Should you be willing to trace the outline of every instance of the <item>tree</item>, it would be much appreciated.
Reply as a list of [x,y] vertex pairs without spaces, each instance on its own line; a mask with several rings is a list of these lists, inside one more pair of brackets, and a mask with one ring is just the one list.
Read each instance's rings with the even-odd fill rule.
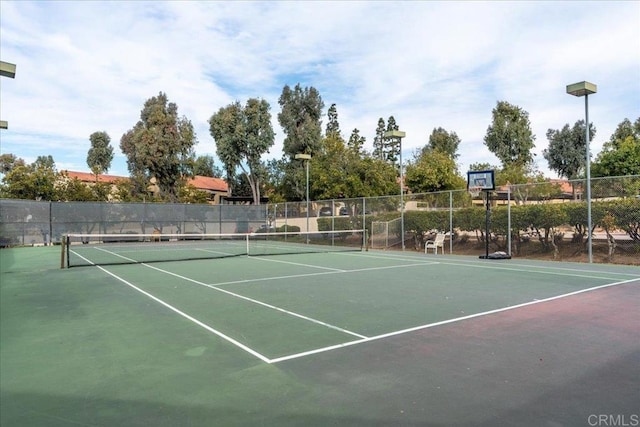
[[341,133],[339,124],[338,119],[338,115],[336,105],[335,103],[330,106],[328,113],[328,121],[326,129],[326,137],[341,138]]
[[491,170],[495,170],[499,169],[498,167],[489,163],[474,163],[469,165],[469,171],[478,171]]
[[46,155],[48,156],[38,156],[33,164],[36,169],[45,169],[54,170],[54,172],[56,168],[54,158],[50,155]]
[[284,186],[286,166],[290,163],[283,159],[271,159],[266,162],[265,194],[269,199],[270,203],[277,203],[284,202],[286,199],[285,195],[286,193]]
[[140,191],[138,183],[136,183],[135,179],[131,178],[129,179],[120,179],[116,180],[115,185],[115,190],[111,192],[113,199],[122,202],[135,202],[146,201],[147,197],[146,192]]
[[488,128],[484,141],[486,146],[501,161],[503,166],[514,165],[526,166],[533,162],[533,155],[531,151],[535,145],[534,143],[535,137],[531,131],[528,113],[519,107],[510,104],[504,101],[499,101],[492,112],[493,119],[492,123]]
[[255,205],[260,203],[260,187],[264,172],[261,162],[261,157],[274,143],[274,134],[271,124],[270,106],[267,101],[250,98],[243,109],[238,101],[221,109],[209,118],[210,132],[216,143],[218,156],[224,163],[227,168],[227,176],[233,176],[236,167],[240,167],[249,183]]
[[289,201],[300,200],[304,200],[306,192],[306,173],[304,160],[291,160],[287,157],[283,169],[283,174],[280,189],[285,199]]
[[[559,176],[569,179],[576,179],[580,171],[584,169],[586,162],[585,123],[583,120],[578,120],[571,129],[567,123],[561,130],[548,129],[547,134],[547,138],[549,142],[549,147],[543,151],[543,156],[547,161],[550,169],[556,171]],[[593,140],[595,133],[595,129],[590,122],[589,129],[590,133],[589,140]]]
[[405,184],[413,193],[423,193],[459,189],[465,187],[465,179],[458,172],[454,159],[446,152],[436,149],[425,149],[406,166]]
[[321,142],[321,120],[324,104],[318,91],[312,87],[302,89],[298,83],[293,90],[286,84],[278,101],[282,111],[278,115],[278,121],[283,129],[285,136],[283,147],[284,154],[291,158],[300,153],[304,153],[314,155],[319,149]]
[[[242,197],[253,198],[253,191],[250,183],[245,173],[236,173],[228,185],[233,187],[234,191],[233,195],[237,197]],[[261,193],[262,195],[262,188]]]
[[393,166],[379,159],[363,155],[348,148],[342,139],[325,138],[322,149],[320,154],[312,158],[310,165],[310,198],[317,199],[348,198],[389,195],[394,194],[397,187],[397,172]]
[[461,140],[454,131],[450,133],[441,127],[433,129],[426,147],[429,150],[438,150],[448,155],[455,161],[459,156],[457,152]]
[[14,167],[19,166],[24,166],[25,164],[24,160],[10,153],[0,155],[0,173],[5,174],[11,171]]
[[177,104],[168,102],[166,94],[160,92],[158,96],[153,97],[146,101],[140,115],[140,119],[134,127],[122,136],[120,144],[121,151],[127,156],[128,166],[131,176],[139,179],[143,177],[148,181],[154,177],[161,196],[171,201],[176,201],[178,197],[178,191],[184,178],[192,175],[191,168],[194,156],[193,147],[198,142],[191,122],[185,117],[179,117]]
[[[495,187],[499,186],[510,185],[512,190],[514,199],[517,203],[522,203],[531,197],[544,198],[543,194],[550,194],[556,189],[549,189],[554,186],[542,185],[548,180],[535,167],[533,163],[523,166],[516,164],[511,164],[502,168],[498,166],[487,163],[474,163],[469,166],[470,171],[495,170]],[[533,185],[513,185],[515,184],[535,184]]]
[[379,118],[377,127],[375,132],[375,136],[373,142],[373,156],[378,159],[384,160],[384,135],[386,126],[383,117]]
[[640,174],[640,117],[633,124],[627,119],[620,123],[608,142],[603,145],[603,149],[598,155],[596,160],[593,165],[593,176],[599,177],[604,176],[613,176],[636,175]]
[[196,157],[193,166],[193,174],[196,175],[210,177],[220,178],[223,173],[221,169],[215,165],[215,161],[213,157],[214,156],[206,155]]
[[322,142],[321,129],[322,125],[321,120],[324,104],[318,91],[312,87],[302,89],[298,83],[293,90],[286,84],[278,101],[282,111],[278,115],[278,121],[283,129],[285,136],[283,143],[283,154],[290,159],[290,163],[285,169],[284,181],[288,198],[301,199],[305,196],[305,168],[304,161],[294,159],[296,154],[304,153],[314,156],[320,151]]
[[[394,165],[399,163],[400,148],[401,142],[401,138],[391,137],[384,137],[384,142],[383,147],[384,152],[383,156],[386,161]],[[390,116],[387,122],[387,126],[386,131],[398,130],[399,128],[393,116]]]
[[29,165],[23,164],[14,166],[3,178],[2,197],[19,199],[42,200],[54,200],[56,193],[55,186],[58,175],[53,158],[50,156],[39,156],[34,163]]
[[208,203],[208,196],[205,191],[199,190],[192,185],[188,184],[181,187],[179,191],[179,203],[199,204],[203,204]]
[[347,144],[348,149],[354,153],[358,155],[363,155],[363,148],[366,141],[366,137],[360,136],[358,128],[354,128]]
[[639,141],[640,139],[640,116],[633,124],[627,117],[619,124],[614,132],[611,136],[609,142],[613,147],[617,147],[617,143],[621,141],[625,141],[628,137],[632,137],[634,140]]
[[65,171],[64,171],[59,174],[60,180],[56,187],[56,195],[55,199],[59,201],[98,201],[98,199],[90,186],[76,178],[70,179]]
[[97,182],[97,175],[108,172],[113,158],[113,148],[110,144],[110,137],[106,132],[102,131],[103,132],[95,132],[91,134],[89,138],[91,143],[91,147],[88,152],[87,159],[87,164],[96,177]]

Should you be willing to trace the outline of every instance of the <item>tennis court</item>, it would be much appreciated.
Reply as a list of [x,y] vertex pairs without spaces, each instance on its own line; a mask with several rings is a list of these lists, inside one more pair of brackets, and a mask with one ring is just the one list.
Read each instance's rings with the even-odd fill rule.
[[[638,266],[599,265],[521,260],[484,260],[472,257],[396,252],[350,250],[255,256],[238,253],[216,259],[131,263],[60,269],[60,246],[1,250],[0,346],[1,422],[2,426],[103,426],[364,425],[583,426],[606,420],[638,420],[640,389],[640,272]],[[91,265],[90,252],[112,252],[109,259],[128,259],[137,262],[141,247],[115,255],[118,243],[99,250],[90,243],[68,247]]]

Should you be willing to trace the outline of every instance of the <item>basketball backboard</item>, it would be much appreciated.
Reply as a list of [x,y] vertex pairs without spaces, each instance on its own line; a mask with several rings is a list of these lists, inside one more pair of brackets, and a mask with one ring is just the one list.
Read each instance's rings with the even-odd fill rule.
[[483,171],[468,171],[467,175],[468,177],[467,185],[467,189],[478,189],[478,188],[482,191],[490,191],[495,190],[494,171],[492,170],[485,170]]

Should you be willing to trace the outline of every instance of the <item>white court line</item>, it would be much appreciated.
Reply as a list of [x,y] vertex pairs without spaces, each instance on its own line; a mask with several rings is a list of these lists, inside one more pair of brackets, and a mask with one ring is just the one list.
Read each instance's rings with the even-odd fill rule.
[[[498,266],[480,265],[467,266],[469,267],[495,270],[512,271],[526,273],[541,274],[563,276],[576,277],[594,279],[611,280],[611,277],[604,277],[586,274],[582,274],[559,272],[560,271],[531,270],[520,268],[515,268]],[[461,264],[457,263],[441,261],[441,264],[445,265],[460,266]],[[597,274],[601,272],[592,272]],[[640,276],[636,277],[640,279]]]
[[[308,273],[304,273],[292,275],[269,277],[250,279],[245,279],[209,284],[217,288],[217,287],[226,285],[267,281],[278,280],[283,280],[295,278],[300,278],[325,275],[338,274],[347,274],[355,272],[376,271],[376,270],[393,269],[412,267],[418,266],[421,267],[429,265],[438,264],[437,262],[433,262],[429,263],[425,262],[408,264],[390,266],[374,267],[349,270],[343,270]],[[270,262],[274,262],[273,260],[262,258],[257,258],[251,257],[251,259]],[[285,261],[277,261],[284,263],[289,263]],[[313,267],[311,264],[309,267]],[[290,263],[294,264],[298,263]]]
[[[638,277],[637,274],[615,271],[590,270],[583,268],[578,268],[558,267],[554,266],[552,261],[541,261],[547,263],[547,265],[540,265],[522,264],[514,263],[513,260],[493,260],[496,264],[490,265],[492,261],[486,260],[481,261],[477,259],[455,259],[456,255],[447,254],[438,256],[440,260],[449,262],[458,265],[481,266],[485,268],[495,267],[499,268],[498,263],[505,262],[514,267],[522,267],[534,269],[551,269],[561,271],[567,271],[590,272],[604,274],[610,274],[620,276]],[[424,258],[417,255],[412,257],[406,258],[406,256],[400,258],[398,255],[389,253],[388,257],[374,255],[371,257],[378,258],[397,259],[405,261],[409,260],[424,259]],[[351,252],[345,255],[369,257],[368,254]]]
[[[193,247],[189,248],[168,248],[156,249],[151,250],[156,253],[161,252],[169,252],[169,251],[173,253],[181,251],[187,251],[191,252],[195,251],[216,254],[232,256],[238,255],[237,253],[233,253],[211,250],[212,249],[196,248]],[[124,259],[136,263],[140,263],[140,261],[125,256],[122,254],[132,253],[136,253],[139,251],[133,250],[124,250],[118,253],[116,253],[100,247],[93,247],[92,249],[98,250]],[[79,254],[72,250],[73,253],[79,256]]]
[[134,289],[159,303],[192,322],[236,346],[265,362],[270,363],[269,359],[265,356],[225,334],[211,327],[191,316],[185,313],[162,300],[139,288],[122,278],[112,273],[100,266],[97,266],[98,268],[120,281]]
[[636,281],[636,278],[589,288],[547,298],[483,312],[456,318],[414,327],[370,337],[363,339],[312,350],[272,359],[270,359],[268,363],[272,364],[316,354],[350,346],[386,338],[411,332],[466,320],[516,309],[532,305],[543,303],[601,289],[620,285]]
[[77,255],[83,259],[124,284],[150,298],[183,317],[234,345],[242,349],[250,354],[267,363],[270,363],[270,359],[236,340],[213,328],[185,313],[173,306],[145,291],[141,289],[124,279],[100,266],[95,264],[78,254]]
[[[550,266],[539,266],[523,264],[516,264],[508,263],[510,267],[502,266],[497,264],[485,263],[486,261],[457,260],[450,258],[439,258],[437,263],[445,265],[462,266],[474,268],[475,267],[486,269],[507,270],[511,270],[521,272],[548,274],[554,274],[562,276],[569,276],[611,280],[611,277],[603,277],[587,275],[563,273],[562,271],[570,271],[586,273],[601,274],[607,274],[621,276],[640,277],[640,275],[629,273],[606,271],[593,271],[584,269],[556,267]],[[353,253],[349,253],[350,256],[361,256],[367,258],[372,258],[391,259],[405,261],[413,261],[423,258],[418,257],[378,256],[362,255]],[[540,269],[549,270],[555,271],[539,271]],[[528,270],[522,268],[528,268]]]
[[[360,337],[361,339],[290,355],[276,358],[269,359],[239,342],[221,333],[173,307],[161,300],[136,287],[123,279],[101,267],[97,266],[103,271],[162,304],[188,319],[243,349],[267,363],[272,364],[303,357],[380,339],[424,329],[502,312],[571,296],[596,290],[632,282],[640,278],[635,278],[576,291],[569,293],[493,310],[419,326],[371,337],[367,337],[356,333],[350,334]],[[143,266],[157,270],[206,287],[263,305],[291,314],[295,314],[280,308],[230,292],[212,285],[208,285],[147,264],[142,263]],[[367,268],[343,272],[348,273],[354,271],[363,271],[392,268],[401,268],[411,266],[425,266],[435,261],[425,260],[423,262],[407,265]],[[341,271],[331,271],[329,272],[314,273],[303,275],[285,276],[281,278],[344,273]],[[235,283],[243,283],[251,281],[272,280],[263,278],[232,282]],[[579,275],[575,277],[586,277],[600,279],[607,279],[599,277]],[[328,327],[333,326],[317,320],[318,323]],[[570,275],[572,274],[549,272],[549,274]],[[479,266],[485,268],[503,268],[492,266]],[[346,333],[350,332],[341,328],[333,327]],[[406,260],[416,261],[416,258],[407,258]],[[463,265],[465,264],[445,263],[451,265]],[[530,271],[536,273],[548,273],[546,272]],[[94,265],[85,258],[78,254],[82,258]],[[298,315],[304,319],[306,316]],[[128,258],[121,256],[124,260]]]
[[367,338],[365,336],[331,324],[291,311],[251,298],[211,285],[162,269],[148,264],[142,263],[141,265],[195,284],[209,288],[249,302],[269,308],[314,323],[336,330],[340,332],[362,338]]
[[333,271],[338,272],[346,272],[346,270],[328,267],[322,266],[313,265],[304,263],[299,263],[287,261],[271,259],[269,259],[258,257],[252,256],[251,259],[253,259],[272,262],[279,263],[283,263],[287,264],[307,267],[320,269],[324,269]]
[[[141,265],[195,284],[215,290],[249,302],[269,308],[322,326],[347,334],[361,338],[366,338],[366,336],[357,333],[304,315],[273,305],[257,300],[223,289],[175,273],[144,263],[139,263]],[[113,255],[119,256],[125,259],[130,259],[123,256],[113,253]],[[110,253],[108,250],[100,249],[106,252]],[[103,271],[107,271],[101,267],[100,267]]]
[[294,275],[278,276],[263,278],[248,279],[244,279],[222,282],[213,283],[206,285],[221,289],[220,286],[257,282],[279,280],[284,280],[288,279],[309,277],[335,274],[344,273],[341,271],[322,271],[324,272],[306,273],[296,274]]

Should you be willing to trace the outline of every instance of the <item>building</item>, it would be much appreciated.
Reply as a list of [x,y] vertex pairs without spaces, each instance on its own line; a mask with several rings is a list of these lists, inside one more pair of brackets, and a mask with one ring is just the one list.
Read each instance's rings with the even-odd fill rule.
[[223,197],[227,197],[229,193],[229,188],[227,183],[223,179],[196,175],[189,180],[189,184],[196,188],[195,189],[208,193],[210,202],[214,204],[220,204]]
[[[207,193],[209,202],[213,204],[220,204],[222,198],[228,196],[228,186],[224,179],[201,176],[196,176],[189,179],[188,184],[201,191]],[[61,171],[67,175],[69,179],[76,179],[88,185],[93,185],[95,182],[108,183],[112,185],[113,191],[118,181],[128,181],[129,177],[102,174],[96,175],[92,173],[72,171]],[[149,190],[153,193],[158,191],[157,186],[153,183],[149,186]]]

